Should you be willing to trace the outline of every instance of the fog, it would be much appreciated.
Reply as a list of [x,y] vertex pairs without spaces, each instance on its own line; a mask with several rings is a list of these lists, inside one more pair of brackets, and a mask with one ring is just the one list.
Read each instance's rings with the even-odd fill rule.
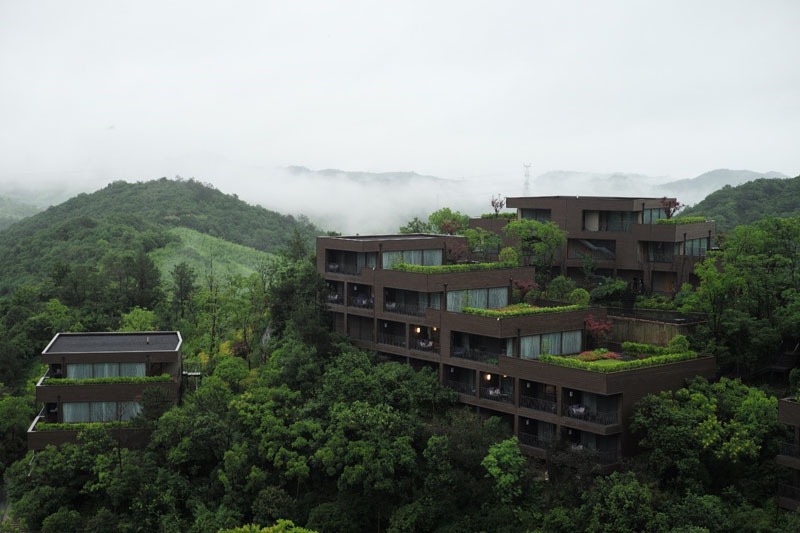
[[[407,220],[446,205],[473,214],[489,211],[490,196],[524,194],[523,163],[531,163],[530,194],[652,195],[655,185],[690,178],[720,167],[799,174],[796,126],[800,122],[799,3],[791,0],[768,2],[617,1],[603,2],[405,2],[401,3],[321,2],[87,1],[0,2],[0,194],[45,206],[119,179],[134,181],[181,175],[212,183],[221,190],[285,213],[305,213],[323,227],[349,233],[392,231]],[[415,172],[423,176],[392,179],[290,170],[292,166],[375,173]]]

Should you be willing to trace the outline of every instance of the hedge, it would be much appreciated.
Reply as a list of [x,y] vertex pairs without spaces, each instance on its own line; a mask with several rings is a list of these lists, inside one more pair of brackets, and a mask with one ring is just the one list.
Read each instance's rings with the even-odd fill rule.
[[519,266],[515,263],[509,262],[490,262],[488,263],[472,263],[432,266],[412,265],[404,263],[399,263],[392,266],[392,270],[416,273],[433,274],[459,272],[480,271],[500,269],[515,268]]
[[540,361],[546,363],[555,365],[604,373],[610,373],[662,365],[697,358],[697,352],[688,352],[659,355],[643,359],[639,359],[627,361],[615,361],[614,364],[609,364],[609,359],[602,362],[587,362],[576,359],[544,354],[539,357]]
[[66,385],[70,386],[77,385],[104,384],[119,384],[146,383],[171,382],[172,378],[170,374],[163,374],[159,376],[125,377],[86,378],[84,379],[62,378],[49,378],[43,381],[43,385],[48,386],[55,386]]
[[510,219],[517,218],[517,212],[503,212],[498,214],[492,213],[487,213],[481,214],[481,219],[485,219],[502,218]]
[[502,318],[552,313],[557,313],[574,311],[587,308],[583,305],[566,305],[568,306],[550,307],[522,307],[514,310],[506,311],[500,311],[492,309],[483,309],[468,307],[461,308],[463,313],[494,318]]
[[649,344],[630,342],[622,342],[622,350],[624,353],[637,354],[664,355],[669,353],[668,348]]
[[655,224],[681,225],[684,224],[701,223],[706,221],[706,218],[703,216],[687,216],[689,217],[678,218],[664,219],[660,219],[656,220]]
[[93,428],[99,428],[101,427],[110,429],[124,427],[133,427],[132,423],[129,421],[113,421],[109,422],[93,422],[71,423],[48,423],[40,422],[35,427],[35,431],[80,431]]

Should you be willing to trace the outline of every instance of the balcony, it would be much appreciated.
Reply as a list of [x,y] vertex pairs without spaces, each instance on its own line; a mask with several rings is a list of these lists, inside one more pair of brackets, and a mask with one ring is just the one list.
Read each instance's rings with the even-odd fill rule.
[[405,336],[386,333],[378,333],[378,344],[383,344],[398,347],[404,348],[406,345],[406,341]]
[[465,359],[482,363],[497,365],[500,357],[505,354],[477,349],[454,346],[451,352],[451,356],[455,358]]
[[800,504],[800,487],[795,486],[783,483],[778,483],[778,495],[777,502],[779,507],[789,510],[795,510]]
[[447,380],[446,382],[449,387],[460,394],[475,396],[475,386],[469,383],[456,380]]
[[[67,443],[76,443],[81,429],[39,429],[39,425],[45,422],[45,417],[41,411],[27,431],[27,437],[28,449],[35,450],[40,450],[49,445],[57,446]],[[117,440],[123,448],[144,448],[148,443],[153,429],[148,427],[137,427],[111,422],[110,432],[113,439]],[[82,424],[87,427],[94,424]]]
[[509,391],[505,391],[499,387],[480,387],[480,398],[484,399],[513,405],[514,400],[513,395],[513,390]]
[[386,302],[384,305],[384,311],[388,313],[392,313],[412,316],[423,317],[425,316],[425,307],[412,304],[399,304],[395,302]]
[[419,339],[415,341],[412,341],[410,349],[416,351],[433,354],[439,354],[440,350],[440,346],[438,342],[434,342],[433,340],[423,339]]
[[342,274],[352,276],[356,276],[360,275],[360,269],[355,265],[346,264],[333,262],[326,263],[326,272],[331,273],[338,274]]
[[790,442],[780,442],[778,454],[776,458],[776,462],[781,465],[791,469],[800,470],[800,446]]
[[578,404],[569,405],[565,410],[564,415],[568,417],[589,422],[596,424],[605,426],[614,425],[619,423],[619,412],[594,412],[589,410],[586,406]]
[[65,401],[79,402],[84,401],[132,401],[141,397],[144,390],[149,387],[155,387],[162,388],[168,391],[172,397],[177,398],[180,384],[178,379],[174,375],[167,378],[163,376],[130,377],[108,378],[110,382],[98,382],[98,379],[77,380],[71,379],[58,379],[50,377],[49,369],[37,383],[36,390],[36,402],[42,402],[59,403]]
[[355,308],[368,309],[373,309],[374,305],[374,299],[365,295],[357,295],[349,298],[348,301],[348,306]]
[[327,302],[330,304],[335,305],[343,305],[344,303],[344,299],[342,294],[336,293],[332,293],[334,294],[328,294],[327,298]]
[[520,407],[555,414],[557,410],[557,405],[556,401],[521,395],[520,398]]
[[532,447],[545,450],[551,449],[554,445],[554,440],[551,438],[543,438],[536,435],[531,434],[520,431],[518,437],[521,444]]
[[778,403],[778,420],[782,423],[793,426],[800,426],[800,402],[794,397],[790,397],[788,398],[780,399]]

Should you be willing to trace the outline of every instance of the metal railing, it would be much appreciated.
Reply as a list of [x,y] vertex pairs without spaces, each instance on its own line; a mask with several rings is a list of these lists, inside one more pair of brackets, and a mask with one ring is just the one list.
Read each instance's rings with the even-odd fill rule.
[[510,404],[514,402],[513,392],[503,392],[499,387],[480,387],[480,398],[493,401]]
[[552,438],[542,438],[536,435],[531,434],[520,431],[518,436],[520,443],[525,445],[541,449],[549,449],[553,447],[554,441]]
[[529,396],[520,395],[520,407],[547,412],[555,414],[557,409],[557,405],[555,401]]
[[427,341],[423,339],[411,340],[410,350],[413,350],[428,353],[439,353],[440,349],[439,343],[431,341]]
[[356,276],[360,275],[360,270],[357,266],[338,263],[329,262],[326,266],[326,272],[331,273],[342,274]]
[[368,297],[359,295],[348,298],[348,306],[357,308],[370,309],[374,308],[374,303],[373,299]]
[[675,260],[675,254],[659,253],[652,253],[648,255],[648,262],[652,262],[671,263]]
[[473,396],[475,395],[475,389],[473,385],[459,381],[455,380],[447,380],[447,385],[452,389],[461,394]]
[[391,334],[385,333],[378,333],[378,344],[384,344],[399,347],[405,347],[406,343],[405,336]]
[[779,496],[789,498],[795,500],[800,501],[800,487],[798,487],[784,483],[778,483],[778,492]]
[[678,311],[659,310],[636,308],[630,311],[626,311],[620,308],[607,308],[607,315],[634,318],[680,324],[706,322],[708,319],[708,315],[704,313],[682,313]]
[[412,304],[399,304],[395,302],[386,302],[384,305],[384,312],[414,316],[425,316],[425,307]]
[[619,412],[592,412],[587,409],[581,410],[581,408],[574,405],[565,407],[564,412],[565,416],[572,418],[586,421],[601,425],[611,425],[619,423]]
[[344,303],[344,299],[342,294],[338,293],[328,294],[327,299],[328,303],[333,304],[341,305]]
[[787,442],[779,442],[779,455],[785,455],[800,458],[800,446],[793,443]]
[[453,347],[451,350],[451,356],[457,358],[466,359],[479,362],[498,365],[499,357],[503,354],[476,349],[460,347]]

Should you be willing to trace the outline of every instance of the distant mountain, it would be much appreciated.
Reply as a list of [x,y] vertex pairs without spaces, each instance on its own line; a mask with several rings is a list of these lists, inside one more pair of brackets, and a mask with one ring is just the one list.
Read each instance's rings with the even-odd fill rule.
[[778,172],[770,172],[762,173],[746,170],[715,169],[690,179],[683,179],[662,184],[657,187],[658,191],[665,196],[677,197],[683,204],[694,204],[713,192],[726,186],[735,186],[758,179],[785,179],[790,177]]
[[664,178],[632,173],[601,173],[566,171],[551,171],[540,175],[533,180],[529,192],[530,196],[551,195],[609,196],[641,196],[652,195],[653,186]]
[[375,182],[390,183],[420,181],[424,181],[441,182],[452,181],[432,176],[419,174],[415,172],[385,172],[379,173],[356,171],[345,171],[337,169],[325,169],[314,171],[302,166],[290,166],[286,168],[294,176],[315,174],[332,178],[346,179],[346,180],[364,183],[377,183]]
[[0,233],[0,294],[27,282],[35,282],[49,275],[55,265],[63,264],[96,266],[109,254],[143,248],[150,253],[178,240],[182,236],[169,232],[173,228],[185,228],[265,252],[275,252],[285,245],[296,229],[311,244],[314,236],[322,232],[304,218],[288,216],[243,202],[234,195],[229,195],[196,181],[161,180],[133,183],[115,182],[91,194],[84,193],[15,224]]
[[0,231],[20,220],[35,214],[41,210],[37,207],[26,204],[6,197],[0,196]]
[[679,216],[705,216],[716,221],[718,230],[728,231],[739,225],[751,223],[766,216],[789,217],[800,215],[800,176],[794,178],[784,179],[758,179],[734,187],[727,185],[707,196],[704,200],[681,212]]

